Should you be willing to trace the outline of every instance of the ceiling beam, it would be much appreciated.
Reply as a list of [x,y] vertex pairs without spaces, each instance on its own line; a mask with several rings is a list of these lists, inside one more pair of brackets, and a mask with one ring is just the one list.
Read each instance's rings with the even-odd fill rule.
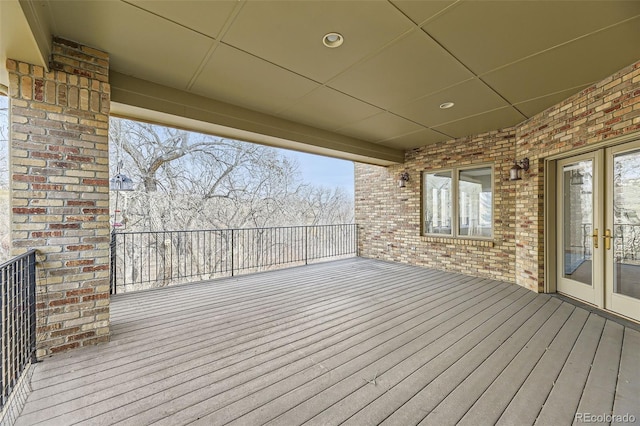
[[386,166],[404,161],[404,151],[353,138],[218,101],[191,93],[171,88],[112,71],[110,76],[112,107],[112,115],[120,116],[202,132],[222,137],[356,161],[366,163]]
[[19,0],[22,9],[27,22],[31,30],[33,41],[37,47],[42,66],[48,71],[49,59],[51,55],[52,47],[52,38],[53,34],[51,30],[47,9],[31,0]]
[[42,10],[37,8],[33,1],[17,0],[0,0],[0,84],[8,86],[8,75],[6,69],[6,59],[12,59],[48,68],[48,60],[51,50],[51,35]]

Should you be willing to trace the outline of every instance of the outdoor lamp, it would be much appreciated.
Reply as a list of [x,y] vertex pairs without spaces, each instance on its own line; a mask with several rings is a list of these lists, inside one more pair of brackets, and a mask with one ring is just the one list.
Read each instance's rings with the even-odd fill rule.
[[572,170],[571,173],[570,181],[570,185],[583,185],[584,183],[584,175],[578,170]]
[[398,184],[399,188],[403,188],[406,187],[406,182],[409,181],[409,175],[406,171],[402,173],[401,173],[398,180]]
[[119,173],[114,176],[114,177],[110,179],[110,190],[115,191],[133,191],[133,182],[130,178],[123,174]]
[[512,181],[522,180],[522,170],[527,171],[529,170],[529,158],[525,158],[519,161],[517,159],[514,163],[514,166],[510,170],[510,175],[509,180]]

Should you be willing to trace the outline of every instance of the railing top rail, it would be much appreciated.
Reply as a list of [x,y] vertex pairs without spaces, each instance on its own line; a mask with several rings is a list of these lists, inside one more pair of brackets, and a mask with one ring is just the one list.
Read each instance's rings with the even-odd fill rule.
[[147,231],[121,231],[115,230],[112,232],[120,235],[127,234],[143,234],[145,233],[150,234],[161,233],[194,232],[203,232],[226,231],[256,231],[261,230],[284,229],[314,228],[327,227],[352,226],[357,224],[353,223],[344,223],[342,224],[332,224],[310,225],[279,226],[269,227],[238,228],[219,228],[205,229],[183,230],[169,230]]
[[1,264],[0,265],[0,269],[1,269],[10,265],[22,259],[30,256],[35,253],[36,253],[36,249],[30,249],[30,250],[20,255],[14,257]]

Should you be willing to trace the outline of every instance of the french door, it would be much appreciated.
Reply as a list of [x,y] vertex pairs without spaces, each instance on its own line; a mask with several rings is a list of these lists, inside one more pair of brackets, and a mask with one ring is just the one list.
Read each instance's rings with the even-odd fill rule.
[[557,161],[556,215],[557,219],[557,291],[594,305],[640,321],[640,141],[638,141]]

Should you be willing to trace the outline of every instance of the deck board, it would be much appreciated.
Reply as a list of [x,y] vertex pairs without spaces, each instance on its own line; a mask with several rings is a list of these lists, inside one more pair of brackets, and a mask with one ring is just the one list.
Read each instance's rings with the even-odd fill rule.
[[[163,376],[171,376],[167,373],[178,373],[188,371],[189,364],[173,365],[177,363],[192,361],[196,363],[191,370],[195,376],[203,372],[196,367],[209,363],[211,355],[210,344],[204,337],[211,338],[210,334],[199,335],[198,344],[187,349],[193,349],[200,348],[199,352],[185,351],[182,358],[166,357],[161,364],[145,365],[162,355],[154,354],[147,354],[147,357],[132,363],[126,364],[101,372],[86,373],[83,377],[88,378],[94,382],[98,382],[104,377],[113,377],[112,382],[104,383],[105,387],[109,388],[118,381],[120,376],[127,379],[135,378],[137,374],[149,375],[153,371],[160,371]],[[239,340],[217,341],[217,359],[222,358],[227,355],[232,355],[255,346],[264,340],[273,337],[278,330],[271,329],[268,336],[258,336],[249,328],[253,332],[242,336],[240,343]],[[292,333],[292,328],[295,324],[289,323],[283,328],[284,332]],[[379,293],[373,293],[369,287],[368,296],[381,297]],[[61,386],[76,385],[80,383],[76,381],[75,383],[61,383]],[[318,321],[326,323],[326,317],[319,317]],[[428,290],[421,286],[415,286],[424,292]],[[144,371],[133,368],[140,366]],[[372,306],[367,309],[373,311]],[[245,344],[239,347],[238,343]],[[307,334],[313,334],[313,330]],[[172,368],[169,372],[166,368]],[[263,340],[256,339],[258,337]]]
[[[292,391],[283,393],[277,401],[270,397],[271,389],[264,389],[265,401],[270,404],[256,413],[263,421],[275,417],[292,406],[296,406],[296,410],[289,414],[296,420],[307,420],[330,406],[350,391],[353,385],[360,386],[380,375],[395,363],[416,351],[430,341],[446,334],[463,319],[462,312],[470,316],[474,310],[499,299],[499,292],[493,294],[482,303],[472,306],[474,298],[451,308],[445,304],[422,315],[431,317],[425,322],[418,316],[415,321],[404,324],[399,328],[391,329],[382,339],[373,341],[369,344],[366,352],[352,353],[345,354],[344,359],[329,359],[331,366],[336,365],[330,371],[315,379],[307,382]],[[219,418],[235,419],[240,410],[227,410],[210,413],[201,420],[202,424],[209,422],[217,423]],[[290,420],[285,418],[280,420],[280,424],[290,424]],[[253,419],[239,419],[239,423],[253,422]],[[336,382],[343,384],[342,389],[337,389]],[[418,320],[423,322],[415,324]]]
[[17,425],[116,424],[128,425],[235,424],[242,425],[343,424],[474,424],[546,424],[547,420],[570,424],[575,412],[608,409],[618,413],[635,411],[638,404],[638,332],[547,295],[537,295],[512,284],[394,263],[356,258],[122,295],[112,297],[112,338],[109,343],[61,354],[36,365],[30,395]]
[[[480,389],[481,395],[474,401],[465,393],[465,387],[460,387],[455,390],[455,402],[466,409],[458,424],[471,426],[483,423],[496,423],[512,397],[524,382],[538,360],[539,360],[571,314],[574,308],[567,303],[560,305],[538,331],[514,357],[506,360],[509,365],[503,366],[497,366],[493,363],[485,363],[483,370],[478,370],[473,373],[483,376],[484,384]],[[478,382],[481,378],[476,378],[472,375],[467,380]],[[442,403],[440,409],[446,408]]]
[[[602,336],[594,357],[593,366],[591,370],[577,410],[580,413],[609,413],[613,412],[614,397],[616,389],[622,346],[624,327],[612,321],[607,321],[604,328]],[[640,361],[636,366],[636,368],[640,367]]]
[[[498,376],[520,352],[524,350],[527,344],[537,345],[542,343],[535,338],[541,336],[540,340],[546,340],[544,325],[554,321],[558,322],[561,318],[554,317],[561,303],[553,298],[528,321],[506,340],[453,390],[423,420],[420,424],[438,424],[458,422]],[[551,325],[549,333],[554,333],[557,329]]]
[[624,335],[617,386],[614,403],[613,414],[622,417],[621,421],[615,421],[611,424],[628,424],[629,422],[623,416],[633,416],[636,422],[640,421],[640,405],[639,401],[640,389],[640,332],[625,327]]
[[[416,327],[425,327],[440,323],[440,318],[435,317],[440,313],[452,317],[451,306],[459,303],[463,297],[471,299],[474,294],[485,291],[483,286],[478,286],[474,293],[457,295],[448,302],[444,296],[412,309],[402,309],[402,315],[394,320],[384,320],[379,328],[373,328],[357,335],[357,344],[351,339],[342,341],[338,344],[331,344],[319,351],[314,348],[295,345],[295,349],[305,363],[312,362],[312,367],[305,369],[300,368],[294,363],[285,364],[272,371],[270,365],[262,366],[267,368],[256,380],[250,380],[244,375],[234,377],[234,383],[242,381],[241,384],[211,397],[211,393],[197,389],[197,394],[162,407],[161,412],[154,410],[145,416],[135,419],[142,422],[155,421],[164,413],[173,408],[178,413],[163,420],[167,424],[179,424],[186,418],[203,417],[203,421],[217,423],[225,419],[230,420],[249,405],[254,406],[277,395],[296,389],[295,396],[302,395],[299,386],[322,375],[329,370],[332,374],[328,381],[333,381],[342,370],[338,368],[344,363],[365,362],[361,359],[368,357],[375,359],[385,352],[391,344],[384,346],[387,341],[398,336],[398,329],[408,330],[404,339],[412,338],[411,333],[418,333],[421,329]],[[181,402],[193,405],[181,410],[173,407]],[[204,417],[211,413],[214,408],[224,409],[213,413],[214,419]],[[425,321],[425,317],[438,318],[430,322]],[[192,382],[187,385],[192,387],[197,384]],[[203,378],[202,383],[207,384],[208,380]],[[194,400],[202,399],[194,404]]]
[[574,420],[578,405],[583,392],[604,327],[606,319],[591,313],[573,349],[557,379],[537,419],[537,423],[542,425],[555,424],[571,424]]
[[561,370],[570,354],[579,335],[589,315],[587,311],[580,309],[575,309],[556,337],[539,360],[525,381],[512,398],[509,404],[498,420],[497,425],[506,426],[520,424],[534,424]]
[[378,424],[399,408],[429,382],[435,378],[468,352],[507,320],[536,299],[534,293],[518,291],[494,306],[487,313],[489,318],[482,322],[478,321],[474,318],[414,355],[405,362],[399,364],[389,372],[389,377],[381,377],[379,390],[366,385],[344,403],[352,403],[351,410],[355,411],[354,415],[347,419],[346,424],[356,425],[363,424]]
[[[418,424],[438,406],[442,400],[458,386],[506,340],[513,337],[523,325],[527,324],[532,317],[541,320],[541,315],[547,315],[547,310],[556,309],[555,304],[551,304],[548,297],[538,297],[502,324],[495,330],[484,338],[468,352],[453,363],[447,366],[446,370],[430,381],[425,383],[421,389],[402,406],[381,423],[384,424]],[[539,310],[544,307],[544,312]]]

